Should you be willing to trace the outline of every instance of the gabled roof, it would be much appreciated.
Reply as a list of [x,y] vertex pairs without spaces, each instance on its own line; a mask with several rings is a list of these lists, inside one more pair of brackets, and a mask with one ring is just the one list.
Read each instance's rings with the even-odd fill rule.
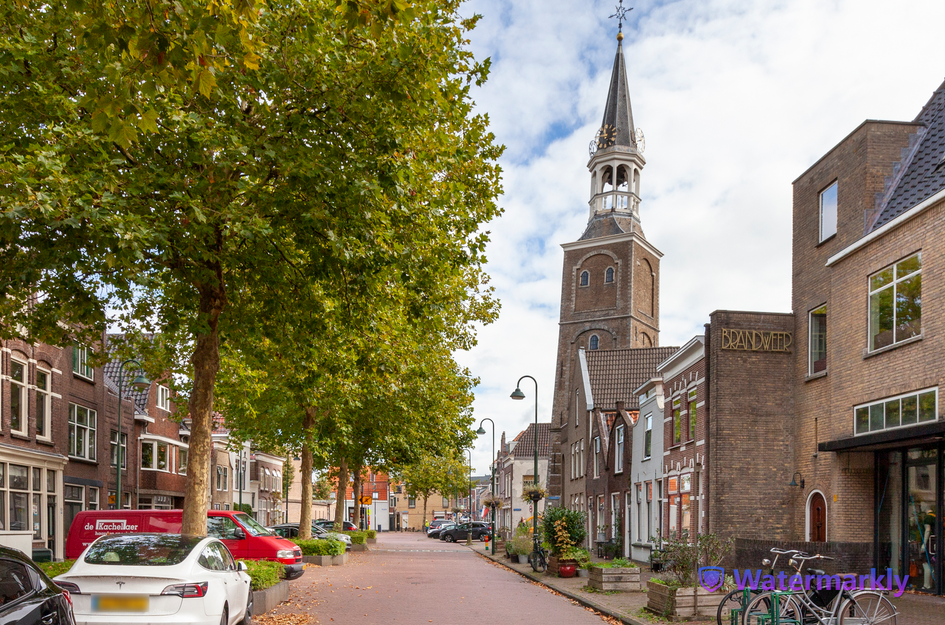
[[611,350],[590,350],[585,352],[588,378],[590,382],[595,408],[607,411],[615,411],[617,402],[623,402],[625,410],[638,410],[638,399],[634,391],[651,378],[656,377],[657,366],[677,351],[679,347],[657,347],[655,348],[631,348]]
[[[533,423],[517,435],[514,439],[517,443],[510,454],[518,459],[534,457],[534,452],[535,424]],[[551,442],[550,423],[538,423],[538,455],[541,459],[550,457]]]
[[876,230],[926,199],[945,188],[945,82],[935,92],[914,121],[924,126],[924,132],[917,133],[918,142],[912,150],[905,150],[900,167],[904,168],[893,189],[886,193],[886,200],[870,230]]

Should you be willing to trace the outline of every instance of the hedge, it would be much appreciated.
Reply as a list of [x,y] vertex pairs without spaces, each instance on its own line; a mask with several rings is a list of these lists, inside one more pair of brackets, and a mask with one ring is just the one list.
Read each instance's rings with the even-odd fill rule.
[[345,552],[345,546],[343,542],[333,539],[292,539],[292,542],[299,546],[304,556],[329,556],[340,555]]
[[263,590],[272,586],[282,581],[284,569],[283,564],[278,562],[261,560],[242,560],[247,567],[247,573],[251,579],[251,588],[255,591]]
[[376,539],[377,535],[377,531],[375,530],[368,530],[367,533],[367,538],[370,539]]
[[42,570],[51,578],[65,573],[69,571],[76,560],[65,560],[60,562],[46,562],[36,563],[38,567]]
[[354,531],[350,532],[347,532],[351,538],[352,545],[362,545],[366,544],[367,533],[360,531]]

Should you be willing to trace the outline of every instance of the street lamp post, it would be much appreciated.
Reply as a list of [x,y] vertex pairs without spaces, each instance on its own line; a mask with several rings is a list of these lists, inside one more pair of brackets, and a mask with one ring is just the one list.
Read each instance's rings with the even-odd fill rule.
[[[521,376],[517,383],[516,388],[510,396],[513,400],[521,400],[525,398],[525,394],[520,389],[520,384],[523,379],[528,378],[534,382],[535,388],[535,411],[534,434],[534,483],[538,484],[538,384],[536,379],[528,375]],[[537,501],[533,501],[533,534],[534,552],[538,553],[540,545],[537,532]]]
[[[492,426],[492,460],[490,464],[491,468],[491,492],[493,499],[496,495],[495,480],[495,426],[494,421],[490,418],[483,418],[481,422],[476,434],[481,435],[487,434],[482,425],[485,421],[489,421]],[[491,515],[491,542],[492,554],[495,555],[495,507],[490,505]]]
[[472,543],[472,523],[473,519],[472,508],[472,483],[470,477],[472,470],[471,449],[467,449],[467,453],[469,461],[468,467],[467,480],[469,482],[467,490],[468,501],[467,506],[467,523],[468,527],[466,544],[471,547]]
[[[136,364],[138,368],[143,369],[143,366],[136,360],[130,359],[121,363],[119,367],[118,392],[118,418],[116,448],[116,494],[115,509],[122,510],[121,474],[123,457],[121,444],[122,426],[122,411],[123,397],[122,393],[123,381],[123,372],[125,365],[131,363]],[[150,387],[150,382],[144,375],[137,375],[130,385],[136,390],[142,391]]]

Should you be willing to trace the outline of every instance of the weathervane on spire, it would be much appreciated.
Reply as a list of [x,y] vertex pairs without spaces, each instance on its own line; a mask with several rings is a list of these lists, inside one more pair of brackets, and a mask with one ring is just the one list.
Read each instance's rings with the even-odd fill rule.
[[623,0],[619,0],[619,4],[615,8],[615,13],[609,19],[618,18],[618,33],[617,37],[618,41],[623,40],[622,29],[622,24],[628,12],[633,10],[633,8],[627,8],[623,7]]

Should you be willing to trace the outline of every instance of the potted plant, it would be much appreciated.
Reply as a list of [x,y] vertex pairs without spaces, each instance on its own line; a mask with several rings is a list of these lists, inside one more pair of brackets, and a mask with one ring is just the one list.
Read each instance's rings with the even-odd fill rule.
[[547,492],[542,485],[537,482],[531,482],[524,485],[522,492],[523,498],[528,499],[536,503],[547,496]]
[[511,547],[511,553],[517,556],[518,563],[523,564],[528,564],[528,557],[531,552],[533,547],[531,538],[527,534],[517,533],[515,537],[510,541]]
[[726,593],[718,591],[712,592],[698,585],[698,569],[703,566],[717,566],[732,550],[734,539],[723,540],[714,534],[704,534],[697,537],[695,541],[690,541],[685,531],[681,538],[671,537],[663,542],[663,556],[664,572],[647,581],[647,610],[661,616],[695,620],[708,619],[717,613],[719,604]]
[[[552,507],[547,509],[542,519],[542,530],[549,543],[549,549],[551,553],[548,563],[548,573],[571,577],[577,572],[578,558],[585,551],[577,546],[586,539],[585,518],[583,511],[574,511],[559,507]],[[563,565],[564,571],[560,570]]]

